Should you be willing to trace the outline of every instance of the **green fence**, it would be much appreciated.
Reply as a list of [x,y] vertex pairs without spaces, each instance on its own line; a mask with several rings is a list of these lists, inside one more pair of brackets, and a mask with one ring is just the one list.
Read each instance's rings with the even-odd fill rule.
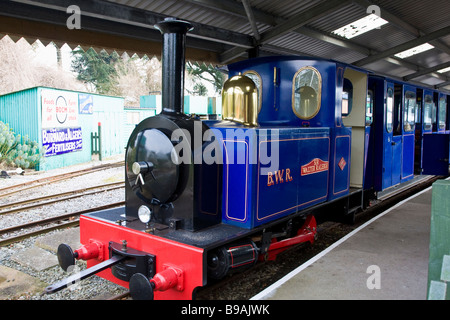
[[447,287],[447,282],[450,281],[450,181],[446,180],[439,180],[433,183],[432,194],[432,206],[430,236],[428,280],[428,300],[450,300],[450,291]]

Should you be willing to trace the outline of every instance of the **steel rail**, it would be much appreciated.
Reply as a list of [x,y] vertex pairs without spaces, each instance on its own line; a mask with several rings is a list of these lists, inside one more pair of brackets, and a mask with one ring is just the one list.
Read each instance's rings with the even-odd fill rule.
[[[106,205],[92,208],[71,213],[61,215],[54,217],[28,223],[7,228],[0,230],[0,235],[18,231],[42,225],[53,223],[57,223],[61,221],[77,217],[83,214],[107,209],[124,205],[126,201],[118,202]],[[59,229],[77,226],[79,225],[79,221],[77,220],[61,224],[30,232],[0,240],[0,247],[4,246],[20,241],[29,237],[49,232],[54,230]]]
[[[94,186],[66,192],[62,193],[44,196],[37,198],[29,199],[12,203],[8,203],[3,205],[0,205],[0,209],[4,209],[23,205],[35,202],[37,202],[54,198],[55,199],[44,202],[37,203],[26,206],[15,208],[5,211],[0,211],[0,216],[30,209],[43,206],[54,203],[72,199],[101,192],[109,191],[124,187],[124,181],[102,185]],[[85,193],[86,191],[100,189],[95,191]]]
[[[83,169],[76,171],[61,174],[49,177],[37,179],[19,184],[6,187],[0,189],[0,192],[4,191],[8,191],[7,193],[0,194],[0,198],[8,196],[18,192],[24,191],[33,188],[45,185],[49,183],[52,183],[61,181],[91,173],[117,167],[124,165],[124,161],[115,163],[102,165],[90,168]],[[8,190],[19,188],[21,188],[17,190],[11,191]]]

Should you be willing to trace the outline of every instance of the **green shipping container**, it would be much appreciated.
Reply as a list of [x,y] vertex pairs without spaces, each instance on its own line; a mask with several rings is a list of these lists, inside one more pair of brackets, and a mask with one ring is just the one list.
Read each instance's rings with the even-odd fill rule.
[[130,107],[125,107],[124,110],[124,119],[123,117],[124,129],[123,144],[126,148],[130,136],[133,131],[138,124],[145,119],[156,115],[156,108],[148,108],[140,107],[142,108]]
[[124,98],[105,96],[81,92],[42,87],[32,88],[0,96],[0,121],[7,123],[14,132],[23,136],[28,135],[30,139],[36,141],[47,150],[43,160],[38,166],[37,170],[49,170],[90,161],[92,159],[91,152],[91,132],[98,131],[98,124],[101,123],[102,131],[102,158],[116,154],[123,153],[124,149],[123,141],[124,129],[123,124]]

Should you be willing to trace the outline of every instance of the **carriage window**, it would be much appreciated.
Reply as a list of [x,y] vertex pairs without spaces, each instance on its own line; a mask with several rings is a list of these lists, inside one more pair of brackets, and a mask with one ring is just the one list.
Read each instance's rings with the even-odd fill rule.
[[262,80],[259,74],[255,71],[251,70],[252,71],[247,71],[242,74],[246,76],[249,78],[255,83],[257,90],[257,94],[258,100],[257,105],[258,103],[258,114],[261,110],[262,102]]
[[402,124],[401,120],[402,114],[403,101],[402,90],[402,86],[397,84],[394,84],[394,117],[393,121],[394,127],[394,135],[401,135],[402,133]]
[[432,127],[432,107],[433,103],[432,98],[430,95],[426,95],[424,101],[424,114],[423,118],[424,124],[424,129],[426,130],[430,130]]
[[373,118],[373,92],[372,90],[368,90],[368,92],[366,104],[366,125],[368,126],[372,124]]
[[447,108],[446,102],[444,97],[441,97],[439,101],[438,117],[439,125],[439,129],[444,129],[446,128],[446,124]]
[[351,112],[352,111],[353,91],[353,86],[350,80],[344,78],[343,92],[342,103],[342,116],[344,117],[348,116]]
[[321,99],[322,81],[321,76],[317,69],[310,67],[302,68],[295,74],[293,82],[292,103],[292,107],[295,114],[300,118],[306,120],[313,118],[320,110]]
[[407,91],[405,94],[405,99],[404,114],[403,119],[404,131],[407,132],[413,131],[415,128],[415,121],[416,99],[416,95],[415,93],[411,91]]
[[389,88],[387,92],[386,109],[386,129],[388,133],[391,133],[393,129],[393,119],[394,97],[394,93],[392,88]]
[[422,117],[422,112],[421,101],[419,97],[416,102],[415,115],[415,123],[420,125]]
[[436,104],[437,100],[436,98],[432,103],[432,119],[433,131],[436,131],[437,125],[436,127],[437,121],[437,108]]

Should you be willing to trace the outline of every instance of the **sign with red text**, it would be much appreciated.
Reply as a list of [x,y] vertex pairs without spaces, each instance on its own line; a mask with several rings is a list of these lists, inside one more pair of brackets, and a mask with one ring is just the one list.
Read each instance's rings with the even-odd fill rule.
[[78,99],[78,94],[79,93],[47,89],[43,89],[41,92],[42,118],[42,128],[57,128],[78,127],[78,108],[79,104]]
[[301,176],[312,174],[319,173],[319,172],[328,171],[329,166],[329,162],[328,161],[324,161],[318,158],[315,158],[310,162],[302,166],[301,167]]

